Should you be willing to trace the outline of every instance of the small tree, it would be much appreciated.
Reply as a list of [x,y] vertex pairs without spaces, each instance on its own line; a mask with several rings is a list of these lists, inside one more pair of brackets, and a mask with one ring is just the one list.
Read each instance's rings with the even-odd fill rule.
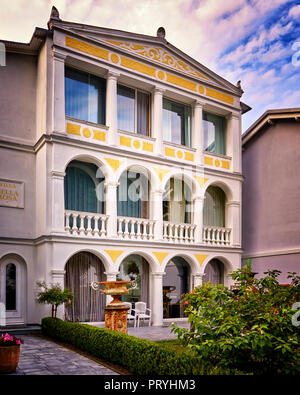
[[51,304],[52,308],[52,318],[56,318],[57,310],[58,306],[64,303],[70,303],[74,297],[73,293],[68,289],[62,290],[60,284],[50,284],[49,288],[44,281],[41,282],[37,282],[37,284],[42,290],[38,293],[37,297],[37,301],[40,303]]

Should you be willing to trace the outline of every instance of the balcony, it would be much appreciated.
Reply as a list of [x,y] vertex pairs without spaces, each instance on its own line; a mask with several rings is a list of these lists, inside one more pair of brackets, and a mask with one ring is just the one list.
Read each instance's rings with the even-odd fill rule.
[[107,215],[85,212],[66,210],[65,213],[65,230],[68,234],[81,236],[92,237],[98,237],[102,238],[107,236],[107,221],[108,217]]

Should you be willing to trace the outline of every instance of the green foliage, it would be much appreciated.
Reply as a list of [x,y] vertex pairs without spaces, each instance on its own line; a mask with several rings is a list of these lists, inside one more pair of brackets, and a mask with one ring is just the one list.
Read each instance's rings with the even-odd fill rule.
[[52,308],[52,318],[56,316],[58,306],[64,303],[70,303],[74,297],[73,293],[67,289],[62,290],[60,284],[51,284],[49,289],[44,281],[42,282],[37,282],[37,284],[42,290],[38,293],[37,298],[38,302],[41,303],[51,304]]
[[230,290],[222,285],[214,286],[208,283],[195,289],[189,294],[185,295],[185,302],[188,307],[186,311],[191,325],[191,330],[181,328],[174,324],[172,331],[177,333],[180,341],[205,363],[222,367],[239,369],[257,374],[299,374],[300,351],[299,328],[292,325],[292,317],[295,312],[292,308],[293,303],[300,300],[300,277],[290,272],[288,277],[292,280],[290,286],[283,286],[279,284],[277,278],[281,272],[276,270],[263,273],[265,277],[255,280],[249,264],[242,268],[230,274],[236,282],[236,290]]
[[79,349],[89,353],[96,357],[123,367],[133,374],[146,375],[179,375],[222,374],[243,374],[239,371],[215,367],[208,369],[199,358],[191,356],[189,353],[179,353],[169,349],[154,342],[117,332],[84,324],[66,322],[56,318],[43,318],[41,328],[44,335],[72,345]]

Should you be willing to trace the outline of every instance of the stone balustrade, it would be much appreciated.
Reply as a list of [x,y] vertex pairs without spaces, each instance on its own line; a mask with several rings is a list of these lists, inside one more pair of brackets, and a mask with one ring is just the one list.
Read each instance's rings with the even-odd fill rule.
[[108,216],[103,214],[96,213],[82,212],[69,210],[65,210],[65,231],[73,235],[103,237],[107,236],[107,220]]
[[122,217],[117,217],[118,225],[118,229],[117,233],[119,238],[135,240],[154,240],[154,229],[155,221],[147,219],[140,218]]
[[174,223],[166,221],[164,221],[163,224],[163,237],[164,241],[170,242],[181,243],[191,243],[195,242],[195,233],[196,225],[194,224],[178,223]]
[[231,229],[222,227],[207,226],[203,226],[203,243],[206,244],[216,246],[229,246],[231,242],[230,237],[231,233]]

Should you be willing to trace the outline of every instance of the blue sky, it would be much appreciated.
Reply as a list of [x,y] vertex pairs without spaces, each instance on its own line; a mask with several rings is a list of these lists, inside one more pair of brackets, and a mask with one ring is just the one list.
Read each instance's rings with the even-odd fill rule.
[[[243,132],[266,110],[273,108],[300,107],[300,0],[162,0],[13,0],[0,0],[0,39],[28,42],[36,26],[46,28],[52,4],[58,7],[61,19],[151,35],[156,35],[156,31],[159,26],[165,26],[166,38],[169,42],[234,84],[241,79],[244,92],[242,100],[252,107],[251,111],[243,116]],[[299,56],[295,51],[298,42]],[[292,62],[293,57],[299,62]]]

